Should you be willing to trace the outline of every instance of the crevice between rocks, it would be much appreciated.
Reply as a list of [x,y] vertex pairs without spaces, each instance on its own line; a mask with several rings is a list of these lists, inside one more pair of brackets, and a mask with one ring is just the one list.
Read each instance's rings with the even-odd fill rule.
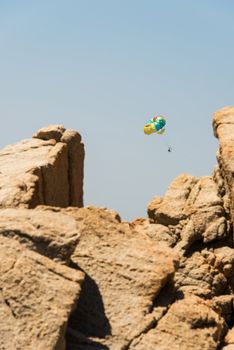
[[[3,299],[5,303],[6,307],[7,306],[11,313],[14,319],[15,318],[16,319],[17,318],[15,312],[14,314],[14,310],[12,309],[10,304],[8,300],[7,300],[3,297]],[[3,296],[3,292],[2,295]]]
[[176,299],[180,299],[181,298],[178,293],[177,298],[176,297],[176,291],[174,285],[173,277],[171,277],[162,288],[159,293],[154,299],[148,313],[144,316],[149,316],[151,315],[152,317],[142,330],[132,338],[127,345],[120,350],[129,350],[130,347],[133,342],[134,341],[139,338],[144,334],[146,334],[151,330],[156,328],[158,324],[159,321],[165,316]]
[[230,198],[228,185],[223,167],[221,163],[220,163],[214,171],[213,174],[213,179],[217,186],[218,191],[218,195],[221,199],[223,204],[222,206],[224,211],[224,216],[226,220],[227,224],[227,239],[229,246],[233,248],[234,246],[234,239],[232,234],[233,230],[233,224],[231,214],[231,203],[228,203],[228,207],[226,207],[225,202],[225,196],[229,196],[227,197]]
[[[15,239],[21,244],[27,248],[43,256],[45,256],[53,260],[54,259],[61,262],[62,263],[69,263],[61,253],[60,251],[63,251],[64,247],[64,246],[59,247],[58,245],[57,248],[54,244],[52,248],[51,249],[50,244],[52,241],[44,239],[43,241],[40,237],[36,238],[34,238],[30,235],[26,233],[22,232],[18,230],[1,230],[0,233],[3,237],[13,238]],[[71,246],[71,250],[70,254],[65,254],[67,255],[71,255],[72,253],[73,248]],[[68,245],[65,249],[69,249]]]

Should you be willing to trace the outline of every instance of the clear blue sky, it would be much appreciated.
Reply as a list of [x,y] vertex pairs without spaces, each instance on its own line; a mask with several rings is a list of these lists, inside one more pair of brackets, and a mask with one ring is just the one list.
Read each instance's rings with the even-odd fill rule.
[[[213,135],[211,123],[213,112],[226,105],[234,105],[234,2],[229,0],[173,0],[169,1],[137,0],[14,0],[6,1],[0,0],[0,147],[31,136],[37,129],[48,124],[61,123],[67,128],[73,128],[81,133],[86,148],[85,171],[85,205],[92,204],[117,210],[125,221],[141,216],[145,218],[147,205],[155,195],[163,195],[173,178],[182,173],[189,173],[197,176],[210,175],[216,163],[217,142]],[[143,126],[146,120],[156,114],[164,114],[167,119],[167,132],[165,136],[147,136],[143,134]],[[173,153],[167,153],[167,144],[173,147]]]

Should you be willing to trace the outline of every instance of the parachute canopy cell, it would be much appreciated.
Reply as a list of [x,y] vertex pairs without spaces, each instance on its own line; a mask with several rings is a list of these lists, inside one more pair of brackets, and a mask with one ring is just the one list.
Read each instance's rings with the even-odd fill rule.
[[165,119],[163,116],[159,115],[160,116],[153,117],[152,119],[148,120],[146,124],[144,126],[144,133],[148,135],[155,133],[162,135],[165,131],[166,120]]

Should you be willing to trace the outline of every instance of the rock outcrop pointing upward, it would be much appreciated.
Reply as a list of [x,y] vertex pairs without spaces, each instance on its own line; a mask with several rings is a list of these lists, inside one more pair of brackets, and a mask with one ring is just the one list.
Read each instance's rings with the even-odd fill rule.
[[60,207],[74,206],[83,207],[83,188],[84,146],[78,133],[72,130],[67,130],[62,126],[50,126],[40,130],[30,139],[24,140],[15,145],[8,146],[0,152],[0,207],[4,208],[9,207],[18,207],[33,208],[40,204],[59,206]]
[[132,222],[123,222],[116,211],[91,206],[83,207],[83,175],[84,147],[79,134],[62,126],[52,126],[39,130],[33,138],[5,148],[0,153],[0,310],[0,350],[149,350],[234,350],[234,256],[233,239],[234,197],[234,107],[227,107],[215,113],[213,120],[214,134],[219,139],[218,163],[212,175],[199,178],[188,174],[179,175],[169,187],[164,197],[154,197],[148,207],[148,218],[139,218]]
[[234,213],[234,107],[226,107],[214,113],[213,124],[214,132],[215,136],[219,139],[219,149],[217,153],[217,158],[219,167],[216,172],[219,173],[218,179],[220,180],[219,186],[225,201],[226,209],[230,210],[230,214],[233,223]]

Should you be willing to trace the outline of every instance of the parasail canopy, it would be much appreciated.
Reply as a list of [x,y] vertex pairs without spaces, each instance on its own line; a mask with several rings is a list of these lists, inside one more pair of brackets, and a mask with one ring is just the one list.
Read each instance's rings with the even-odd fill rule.
[[166,120],[165,119],[163,116],[159,115],[160,116],[156,116],[149,120],[147,122],[144,126],[144,133],[148,135],[155,133],[162,135],[165,131]]

